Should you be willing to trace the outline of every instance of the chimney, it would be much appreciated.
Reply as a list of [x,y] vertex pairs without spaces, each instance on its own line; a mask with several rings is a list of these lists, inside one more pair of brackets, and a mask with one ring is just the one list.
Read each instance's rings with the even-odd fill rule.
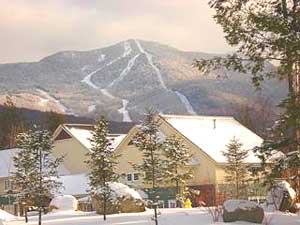
[[213,129],[216,129],[216,119],[213,119]]

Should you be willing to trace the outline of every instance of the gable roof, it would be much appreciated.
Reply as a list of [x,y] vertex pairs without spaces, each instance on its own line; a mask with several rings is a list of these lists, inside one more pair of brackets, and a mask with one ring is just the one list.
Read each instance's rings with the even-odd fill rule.
[[[90,149],[92,148],[92,144],[90,140],[92,138],[92,134],[94,127],[94,125],[88,124],[62,124],[64,125],[60,125],[58,129],[54,132],[54,138],[55,138],[63,131],[67,132],[70,136],[74,138],[82,144],[85,148]],[[124,138],[127,134],[108,134],[108,138],[112,141],[112,148],[116,148]]]
[[194,116],[164,115],[160,115],[160,117],[202,150],[218,163],[226,163],[226,158],[223,156],[222,151],[226,150],[226,146],[234,137],[240,141],[243,145],[242,147],[247,150],[249,150],[248,156],[245,160],[246,163],[260,163],[260,159],[256,156],[252,150],[253,148],[262,145],[263,139],[247,128],[241,124],[236,120],[232,117],[214,116]]
[[[15,148],[16,149],[12,149],[0,150],[0,178],[3,178],[11,176],[14,171],[15,173],[15,170],[13,158],[21,149]],[[61,163],[58,169],[59,174],[62,175],[69,174],[69,172]]]

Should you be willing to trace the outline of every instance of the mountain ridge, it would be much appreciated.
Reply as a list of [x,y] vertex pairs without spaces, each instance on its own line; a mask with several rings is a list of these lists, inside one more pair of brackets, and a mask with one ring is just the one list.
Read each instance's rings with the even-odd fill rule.
[[[50,104],[55,105],[56,111],[63,113],[70,113],[82,116],[94,117],[99,114],[104,114],[110,119],[120,121],[136,121],[140,119],[146,108],[153,107],[159,112],[170,114],[209,114],[230,115],[234,114],[233,105],[245,104],[254,100],[256,93],[251,83],[250,76],[241,75],[235,72],[222,70],[212,72],[206,76],[200,74],[192,65],[194,58],[211,58],[214,54],[207,53],[182,51],[172,47],[158,43],[134,39],[129,39],[107,47],[86,51],[63,51],[47,56],[36,62],[7,64],[0,64],[0,98],[8,93],[21,96],[29,93],[38,99],[40,106]],[[274,106],[285,94],[285,85],[275,80],[263,81],[261,95],[274,100]]]

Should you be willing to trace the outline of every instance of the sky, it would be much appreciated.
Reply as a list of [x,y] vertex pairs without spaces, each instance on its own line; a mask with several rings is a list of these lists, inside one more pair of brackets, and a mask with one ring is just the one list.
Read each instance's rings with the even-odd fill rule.
[[0,0],[0,63],[23,62],[36,61],[48,55],[65,50],[86,50],[99,48],[132,38],[136,38],[144,40],[155,41],[188,51],[199,51],[213,53],[224,53],[230,51],[230,47],[226,43],[221,27],[215,23],[212,17],[214,11],[207,6],[208,0]]

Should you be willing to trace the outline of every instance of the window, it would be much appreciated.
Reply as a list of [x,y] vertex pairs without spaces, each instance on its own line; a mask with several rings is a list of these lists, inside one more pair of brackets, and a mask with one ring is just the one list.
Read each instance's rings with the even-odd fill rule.
[[168,208],[176,208],[176,200],[172,199],[170,200],[168,200]]
[[133,174],[134,180],[135,181],[139,180],[139,174],[137,173],[135,173]]
[[127,181],[132,181],[132,174],[127,174]]
[[11,181],[7,179],[8,180],[5,180],[4,186],[5,190],[11,190],[12,189],[12,185]]

